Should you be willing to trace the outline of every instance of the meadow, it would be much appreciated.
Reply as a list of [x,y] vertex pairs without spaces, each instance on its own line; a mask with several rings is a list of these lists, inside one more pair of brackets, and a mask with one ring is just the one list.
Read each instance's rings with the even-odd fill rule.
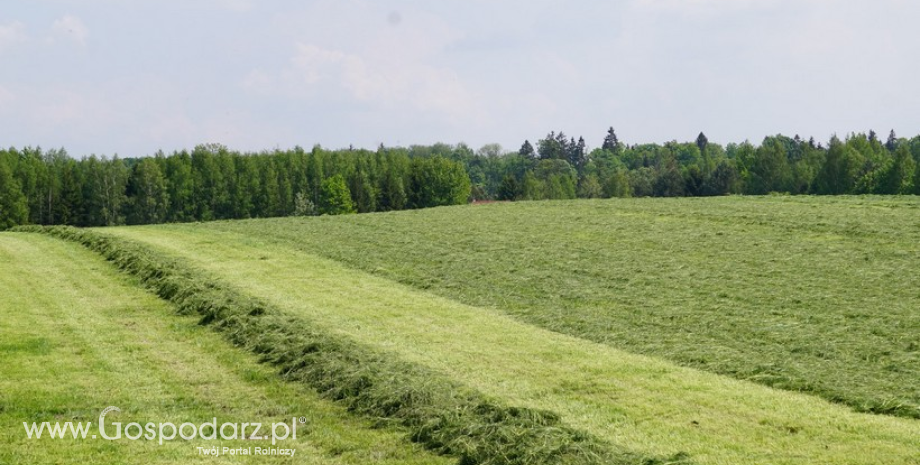
[[728,198],[699,200],[620,200],[500,204],[345,217],[265,220],[107,229],[99,231],[149,245],[159,252],[187,260],[190,265],[321,329],[430,369],[507,403],[558,413],[565,424],[627,450],[665,457],[686,452],[695,463],[914,463],[920,460],[916,445],[920,429],[915,417],[917,393],[917,297],[910,266],[917,261],[915,199]]
[[915,197],[727,197],[702,199],[629,199],[510,203],[335,218],[281,219],[209,223],[187,228],[211,231],[232,231],[263,242],[316,255],[468,305],[492,309],[546,329],[632,352],[664,358],[680,364],[788,390],[809,392],[860,410],[920,419],[920,264],[920,200]]
[[192,460],[186,442],[166,445],[82,442],[50,445],[15,435],[24,419],[93,417],[104,405],[120,405],[126,417],[208,419],[213,412],[266,419],[295,410],[317,412],[299,443],[307,463],[614,464],[692,463],[697,464],[920,464],[918,405],[920,322],[916,264],[920,258],[920,201],[912,197],[730,198],[703,199],[630,199],[501,203],[376,214],[235,221],[80,230],[30,228],[71,242],[25,233],[0,233],[0,282],[12,293],[0,324],[2,367],[0,413],[5,431],[0,461],[52,462],[70,453],[114,463],[137,461],[149,453],[153,463]]

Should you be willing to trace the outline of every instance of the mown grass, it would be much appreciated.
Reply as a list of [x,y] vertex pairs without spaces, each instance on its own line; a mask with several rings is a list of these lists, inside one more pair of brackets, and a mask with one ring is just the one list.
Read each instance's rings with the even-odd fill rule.
[[260,298],[289,315],[310,321],[313,326],[435,371],[507,403],[558,413],[564,425],[583,430],[627,450],[638,450],[664,456],[687,451],[695,462],[706,464],[800,464],[809,463],[860,464],[920,463],[917,439],[920,435],[920,423],[912,419],[857,413],[813,396],[781,391],[629,353],[605,345],[563,335],[520,322],[493,308],[469,306],[359,271],[272,239],[269,234],[252,234],[218,231],[215,225],[174,225],[151,227],[107,229],[105,233],[143,242],[162,252],[178,256],[240,290]]
[[[74,244],[39,235],[2,233],[0,241],[0,464],[86,463],[103,464],[218,463],[302,463],[332,465],[379,463],[394,464],[445,464],[453,462],[405,441],[405,433],[372,424],[349,415],[346,409],[320,397],[311,390],[279,379],[271,368],[257,363],[256,358],[227,344],[220,336],[197,324],[198,318],[177,316],[173,307],[144,291],[94,253]],[[122,409],[107,416],[108,422],[206,422],[217,416],[218,422],[290,422],[291,417],[307,417],[307,423],[299,427],[297,439],[278,441],[278,447],[297,449],[294,458],[243,456],[206,457],[198,454],[196,447],[226,446],[233,447],[266,446],[254,441],[177,440],[168,442],[90,439],[50,439],[47,432],[39,439],[28,439],[22,422],[92,422],[93,434],[100,411],[111,405]]]
[[471,305],[494,308],[541,327],[638,353],[661,357],[686,365],[783,389],[813,393],[859,410],[920,419],[920,199],[913,197],[730,197],[699,199],[627,199],[508,203],[345,217],[297,218],[210,223],[185,227],[236,232],[274,244],[330,258],[359,269]]
[[162,298],[174,302],[181,313],[202,315],[201,323],[211,325],[225,334],[230,341],[260,355],[260,360],[275,365],[286,379],[305,382],[325,396],[341,403],[350,411],[408,429],[413,440],[437,452],[458,457],[460,465],[631,464],[685,463],[687,458],[683,452],[659,459],[624,450],[563,424],[554,412],[506,405],[426,368],[397,358],[386,352],[370,350],[326,328],[318,327],[309,319],[280,312],[266,301],[243,294],[177,259],[168,257],[143,245],[69,227],[23,227],[20,231],[41,232],[79,243],[97,252],[156,292]]

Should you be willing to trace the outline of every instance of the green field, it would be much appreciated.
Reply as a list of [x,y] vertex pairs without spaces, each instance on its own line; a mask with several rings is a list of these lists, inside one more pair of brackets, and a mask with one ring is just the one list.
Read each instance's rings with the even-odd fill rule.
[[[214,285],[257,300],[254,311],[227,319],[259,324],[261,311],[293,328],[303,328],[374,355],[351,358],[368,378],[392,387],[419,379],[388,374],[403,364],[428,387],[466,389],[500,408],[525,408],[555,413],[564,427],[635,457],[687,457],[697,464],[920,464],[920,279],[920,201],[915,198],[769,198],[637,199],[496,204],[377,214],[98,229],[99,234],[141,244],[137,258],[155,272],[142,274],[167,285],[176,282],[156,265],[174,260]],[[410,443],[402,427],[368,428],[373,422],[343,394],[337,404],[297,383],[286,382],[191,317],[173,316],[175,308],[138,289],[137,283],[79,246],[32,234],[1,234],[1,288],[15,290],[0,325],[1,347],[0,414],[13,447],[0,447],[15,462],[41,454],[107,454],[106,462],[141,461],[132,446],[167,461],[195,459],[193,444],[115,446],[90,442],[38,449],[22,436],[21,418],[94,416],[106,405],[121,405],[124,416],[208,419],[214,411],[246,417],[309,410],[317,413],[297,450],[318,463],[450,463]],[[111,345],[106,351],[88,349],[97,338]],[[403,385],[407,397],[432,394]],[[252,337],[223,329],[230,339]],[[288,346],[295,334],[275,338]],[[258,352],[260,343],[237,343]],[[103,387],[113,376],[118,390]],[[397,365],[372,363],[375,356]],[[640,463],[626,455],[618,463]]]
[[[197,319],[177,316],[169,305],[142,290],[98,256],[77,245],[34,234],[0,234],[0,288],[4,292],[0,326],[0,464],[75,463],[259,463],[360,464],[448,464],[452,461],[433,455],[405,441],[402,432],[376,428],[347,414],[344,409],[299,386],[285,382],[250,356],[230,346],[214,333],[197,325]],[[199,455],[196,446],[211,447],[215,441],[147,441],[80,439],[27,438],[22,422],[94,422],[106,406],[118,406],[122,412],[107,415],[107,421],[133,422],[206,422],[216,416],[220,422],[279,422],[293,415],[307,417],[309,421],[298,430],[298,439],[283,441],[284,447],[297,449],[294,457],[223,456],[216,459]],[[249,447],[254,441],[219,441],[220,446]]]
[[666,358],[681,364],[785,389],[808,391],[859,409],[920,419],[920,198],[767,198],[646,199],[501,204],[340,218],[288,219],[211,223],[178,230],[232,231],[269,244],[329,258],[361,270],[472,306],[494,309],[540,327],[633,352]]
[[[333,332],[435,370],[506,402],[558,412],[568,424],[628,449],[663,456],[685,451],[697,463],[914,463],[920,461],[917,445],[920,429],[917,419],[854,413],[852,407],[912,416],[917,404],[918,295],[912,265],[918,259],[915,199],[732,199],[595,201],[504,204],[348,217],[269,220],[109,229],[103,231],[149,244],[274,305]],[[814,393],[850,406],[836,405],[819,397],[766,388],[750,381]],[[679,366],[673,362],[749,380],[743,381]]]

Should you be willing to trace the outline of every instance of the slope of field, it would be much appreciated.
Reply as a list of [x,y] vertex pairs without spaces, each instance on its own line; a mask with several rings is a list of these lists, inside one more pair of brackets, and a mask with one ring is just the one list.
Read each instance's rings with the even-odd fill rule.
[[[557,412],[567,424],[591,433],[624,448],[665,456],[687,451],[694,462],[705,464],[761,463],[766,464],[822,463],[920,463],[916,442],[920,432],[920,423],[913,420],[857,413],[815,397],[782,391],[691,369],[525,324],[494,309],[466,305],[349,268],[292,246],[264,239],[279,224],[267,222],[264,234],[241,234],[216,230],[232,225],[181,225],[108,229],[103,232],[139,241],[166,253],[179,256],[216,277],[318,327],[367,344],[393,356],[429,367],[498,399],[518,405]],[[255,227],[257,221],[242,226]]]
[[[281,381],[269,368],[257,364],[254,358],[228,345],[218,335],[196,324],[198,319],[177,316],[170,306],[138,288],[97,255],[73,244],[34,234],[2,233],[0,241],[0,463],[228,463],[266,463],[353,464],[380,463],[448,464],[451,460],[433,455],[405,441],[404,434],[357,421],[340,407],[299,386]],[[277,447],[296,448],[295,457],[223,456],[216,458],[199,455],[196,447],[226,446],[231,447],[269,446],[255,441],[168,440],[162,445],[147,440],[51,439],[46,432],[41,439],[28,439],[22,422],[91,422],[94,433],[98,416],[107,405],[122,409],[107,416],[109,422],[192,422],[198,425],[217,416],[218,422],[289,422],[292,416],[305,416],[309,421],[298,429],[298,438],[281,441]]]
[[344,217],[298,218],[207,223],[194,227],[217,231],[233,231],[269,243],[330,258],[362,270],[471,305],[494,308],[541,327],[634,352],[662,357],[685,365],[785,389],[807,391],[861,410],[920,418],[920,237],[920,202],[918,198],[801,197],[735,198],[641,199],[514,203]]

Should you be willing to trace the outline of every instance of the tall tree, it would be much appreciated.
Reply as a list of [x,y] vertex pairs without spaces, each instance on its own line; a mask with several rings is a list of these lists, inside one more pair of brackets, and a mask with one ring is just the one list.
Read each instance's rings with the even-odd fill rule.
[[885,146],[888,151],[893,153],[897,147],[897,137],[894,130],[892,128],[887,139]]
[[236,173],[234,182],[232,195],[233,213],[233,218],[249,218],[254,216],[258,216],[260,204],[263,195],[261,179],[261,170],[259,164],[259,157],[253,156],[239,156],[234,159]]
[[815,180],[816,192],[825,195],[836,195],[850,193],[854,188],[857,175],[862,164],[859,152],[855,149],[848,146],[834,136],[831,140],[828,148],[824,163]]
[[564,133],[560,131],[557,135],[556,131],[551,131],[544,139],[540,139],[537,144],[537,148],[540,160],[553,159],[566,159],[568,140]]
[[18,225],[25,224],[28,220],[28,205],[27,200],[21,189],[20,182],[13,176],[13,172],[10,161],[6,155],[0,152],[0,231]]
[[684,193],[684,181],[677,161],[673,155],[669,154],[660,160],[656,168],[653,190],[655,196],[668,197],[682,196]]
[[357,169],[352,177],[351,187],[351,192],[356,205],[357,212],[362,213],[375,212],[377,207],[377,194],[376,189],[369,176],[367,168],[363,167],[359,164]]
[[394,156],[389,158],[389,162],[385,170],[381,186],[379,207],[381,211],[400,210],[405,208],[407,203],[406,183],[405,179],[408,165],[408,159],[404,157]]
[[750,168],[752,185],[752,189],[755,194],[766,194],[772,192],[788,192],[792,179],[792,172],[789,166],[785,147],[779,139],[768,137],[761,146],[755,150],[753,163]]
[[601,149],[608,151],[612,153],[618,153],[620,148],[620,144],[617,136],[613,127],[611,126],[608,131],[603,141]]
[[696,139],[696,144],[699,149],[701,153],[705,153],[706,148],[709,142],[707,136],[701,131]]
[[191,155],[195,205],[196,203],[196,218],[203,221],[207,221],[219,218],[218,213],[220,201],[220,197],[227,194],[224,190],[225,184],[223,173],[215,159],[217,148],[212,145],[199,145],[194,148]]
[[143,158],[134,165],[128,183],[128,193],[129,199],[127,204],[129,212],[128,219],[132,224],[153,224],[162,222],[166,220],[169,208],[168,189],[166,180],[157,162],[152,158]]
[[95,170],[87,175],[92,177],[93,194],[92,192],[93,202],[99,209],[98,216],[101,225],[110,226],[124,224],[125,220],[123,213],[124,205],[127,199],[126,194],[126,186],[128,178],[128,168],[122,160],[116,156],[109,160],[104,158],[95,166]]
[[713,172],[704,182],[702,191],[702,195],[712,196],[731,194],[740,192],[740,177],[734,160],[722,159],[716,167]]
[[498,190],[497,197],[498,200],[503,200],[510,201],[517,200],[521,195],[521,190],[519,184],[514,176],[509,173],[504,176]]
[[186,150],[165,158],[165,174],[167,181],[167,192],[170,203],[166,220],[173,222],[186,222],[195,219],[196,206],[194,196],[194,184],[191,159]]
[[523,157],[528,159],[533,160],[537,158],[537,152],[533,150],[533,145],[531,145],[529,140],[525,140],[521,147],[519,151],[518,149],[518,154]]
[[628,171],[624,169],[619,169],[614,172],[606,181],[604,185],[604,197],[616,197],[620,198],[627,197],[631,197],[632,193],[632,189],[629,182]]
[[257,207],[255,216],[264,217],[274,217],[280,215],[281,207],[280,189],[278,181],[279,178],[272,157],[266,156],[260,159],[259,173],[260,183],[259,181],[260,190],[256,207]]
[[875,193],[882,194],[909,194],[913,192],[914,174],[916,170],[916,164],[906,146],[900,145],[896,150],[894,159],[890,162],[889,167],[882,172]]
[[580,175],[582,174],[587,163],[586,148],[586,144],[584,138],[580,137],[576,143],[573,138],[568,144],[566,158],[569,163],[576,171]]
[[603,196],[603,190],[598,178],[595,174],[588,174],[579,180],[577,194],[579,198],[598,198]]
[[56,169],[57,175],[60,179],[60,192],[58,201],[53,212],[56,224],[61,224],[85,226],[85,212],[83,202],[83,186],[84,182],[81,168],[77,161],[69,158],[60,162],[58,168]]
[[[311,151],[309,158],[307,169],[307,176],[309,184],[312,188],[312,199],[315,205],[320,205],[320,197],[322,190],[321,184],[326,177],[324,166],[325,153],[319,145],[315,145]],[[382,143],[378,151],[385,151]]]

